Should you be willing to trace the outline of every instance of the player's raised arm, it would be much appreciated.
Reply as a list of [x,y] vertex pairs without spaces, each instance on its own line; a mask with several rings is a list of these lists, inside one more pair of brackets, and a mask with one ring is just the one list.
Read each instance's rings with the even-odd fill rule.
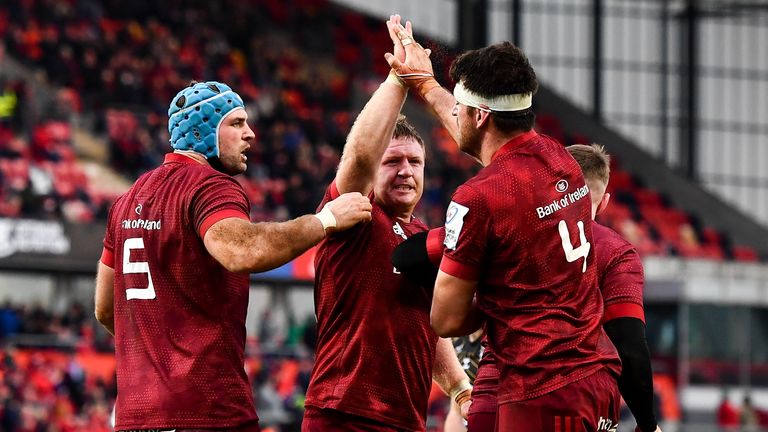
[[[386,80],[379,86],[358,116],[351,129],[346,141],[336,177],[336,187],[339,193],[357,191],[367,196],[372,190],[377,169],[383,154],[390,142],[401,109],[407,94],[407,90],[394,73],[390,73]],[[393,39],[395,55],[404,58],[404,51],[398,38]],[[388,26],[401,21],[399,15],[393,15],[387,22]],[[406,23],[408,30],[403,27],[404,31],[410,31],[410,24]]]
[[204,244],[209,253],[228,270],[235,272],[262,272],[278,267],[295,258],[322,240],[328,232],[347,229],[361,222],[370,221],[372,207],[368,198],[357,192],[350,192],[342,195],[329,203],[317,215],[305,215],[286,222],[272,222],[252,223],[244,219],[233,217],[220,220],[211,226],[204,234]]
[[399,40],[405,49],[405,55],[403,59],[395,55],[387,54],[386,59],[395,72],[409,88],[414,88],[421,97],[425,100],[432,111],[440,121],[442,125],[457,143],[459,139],[459,129],[453,111],[456,101],[453,95],[439,84],[434,77],[433,67],[430,58],[430,50],[424,48],[413,39],[412,32],[398,23],[392,22],[388,26],[390,37],[394,40]]

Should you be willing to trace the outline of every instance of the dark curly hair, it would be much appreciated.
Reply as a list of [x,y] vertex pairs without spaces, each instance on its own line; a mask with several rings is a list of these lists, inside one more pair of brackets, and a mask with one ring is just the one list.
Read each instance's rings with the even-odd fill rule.
[[[483,97],[490,98],[502,95],[531,93],[535,94],[538,88],[538,83],[535,72],[522,50],[510,42],[502,42],[484,48],[468,51],[460,55],[452,64],[450,70],[450,75],[454,82],[462,82],[465,88]],[[535,118],[534,111],[530,108],[522,111],[506,112],[492,112],[492,119],[499,130],[506,133],[522,130],[529,130],[534,126]]]

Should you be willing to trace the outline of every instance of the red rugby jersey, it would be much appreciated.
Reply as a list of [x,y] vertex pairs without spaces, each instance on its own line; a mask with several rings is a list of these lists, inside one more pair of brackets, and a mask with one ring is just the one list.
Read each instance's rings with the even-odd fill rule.
[[440,269],[461,279],[478,281],[477,305],[487,316],[486,328],[490,346],[497,357],[501,377],[498,395],[499,403],[530,399],[553,391],[608,366],[618,373],[620,363],[615,349],[601,327],[603,304],[597,284],[591,225],[591,207],[589,194],[579,166],[562,145],[548,137],[529,131],[510,141],[495,154],[491,163],[457,189],[447,212],[445,250]]
[[202,239],[206,230],[214,223],[226,217],[248,218],[249,203],[241,187],[234,179],[183,155],[173,153],[166,156],[164,164],[140,177],[127,193],[120,197],[111,208],[104,244],[103,262],[115,270],[114,293],[115,333],[118,396],[116,410],[116,430],[134,429],[234,427],[257,420],[251,389],[244,368],[245,322],[249,291],[248,275],[229,272],[207,253]]
[[[603,322],[622,317],[630,317],[644,320],[643,299],[643,289],[644,283],[642,262],[634,247],[613,230],[593,221],[593,237],[595,248],[599,286],[602,293],[605,312]],[[477,377],[474,384],[472,412],[496,412],[497,404],[496,398],[499,375],[493,350],[486,346],[478,368]],[[482,343],[487,344],[485,337]]]
[[644,321],[643,295],[644,279],[642,260],[634,247],[613,230],[593,221],[593,235],[596,246],[596,258],[598,274],[598,284],[602,293],[605,309],[603,323],[616,318],[627,317],[636,318]]
[[[320,245],[316,256],[315,307],[318,323],[318,337],[315,363],[305,405],[320,408],[329,408],[368,418],[408,430],[425,431],[426,416],[437,337],[430,325],[432,290],[418,285],[396,272],[390,260],[394,248],[408,236],[426,230],[426,226],[415,217],[411,223],[400,223],[373,200],[372,221],[329,236]],[[320,207],[339,195],[334,182],[329,188]]]

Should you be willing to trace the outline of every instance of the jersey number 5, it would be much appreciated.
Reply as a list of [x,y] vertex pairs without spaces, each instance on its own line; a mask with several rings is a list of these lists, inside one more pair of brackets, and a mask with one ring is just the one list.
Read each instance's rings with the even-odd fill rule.
[[570,240],[570,236],[566,222],[562,219],[559,223],[558,228],[567,262],[573,262],[580,258],[584,257],[582,272],[586,272],[587,264],[587,257],[591,248],[591,244],[587,242],[584,230],[584,225],[582,221],[578,221],[577,224],[579,231],[580,246],[576,248],[573,247]]
[[147,274],[148,284],[147,288],[127,288],[126,291],[127,300],[136,299],[155,299],[156,295],[148,263],[144,261],[130,262],[130,254],[131,250],[144,249],[144,243],[142,238],[129,238],[125,240],[123,250],[123,274]]

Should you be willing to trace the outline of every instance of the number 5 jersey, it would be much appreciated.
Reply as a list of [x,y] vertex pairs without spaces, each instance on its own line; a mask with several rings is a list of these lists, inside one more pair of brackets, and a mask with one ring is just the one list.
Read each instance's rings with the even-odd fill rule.
[[240,185],[232,178],[181,154],[167,154],[164,164],[140,177],[127,193],[120,197],[111,207],[101,262],[115,269],[114,300],[118,395],[116,409],[116,430],[168,428],[211,428],[234,427],[257,421],[251,390],[244,368],[245,322],[249,290],[248,275],[229,272],[208,253],[203,242],[206,231],[215,223],[230,216],[248,220],[249,203]]

